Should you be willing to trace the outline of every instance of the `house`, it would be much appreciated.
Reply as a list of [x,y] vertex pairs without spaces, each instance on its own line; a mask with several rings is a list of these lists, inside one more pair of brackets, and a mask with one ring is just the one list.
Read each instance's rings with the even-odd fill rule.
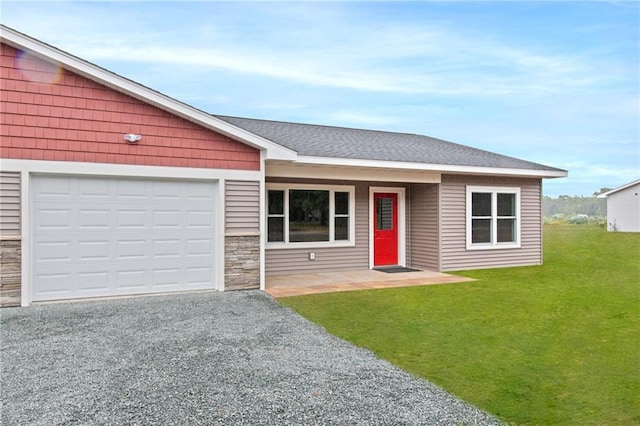
[[2,305],[26,305],[38,301],[206,289],[229,290],[265,287],[265,276],[333,270],[361,270],[396,265],[440,271],[542,264],[541,223],[542,179],[567,176],[566,171],[420,135],[395,133],[210,115],[7,27],[1,27],[2,114],[0,135],[1,163],[0,245],[2,260],[0,295]]
[[606,199],[607,216],[608,230],[622,232],[640,232],[640,179],[621,186],[617,188],[598,195],[597,198],[602,198]]

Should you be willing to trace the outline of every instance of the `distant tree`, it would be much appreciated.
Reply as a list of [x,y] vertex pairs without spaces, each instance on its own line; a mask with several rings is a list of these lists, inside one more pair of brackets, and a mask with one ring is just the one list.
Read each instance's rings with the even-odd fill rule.
[[599,190],[600,191],[595,191],[593,194],[594,197],[596,197],[601,194],[607,192],[611,190],[611,188],[604,187]]
[[600,192],[596,192],[593,197],[561,195],[555,199],[544,195],[542,202],[543,216],[550,217],[555,215],[570,216],[580,215],[597,216],[606,216],[606,204],[605,200],[596,198],[596,193],[608,192],[609,188],[601,188]]

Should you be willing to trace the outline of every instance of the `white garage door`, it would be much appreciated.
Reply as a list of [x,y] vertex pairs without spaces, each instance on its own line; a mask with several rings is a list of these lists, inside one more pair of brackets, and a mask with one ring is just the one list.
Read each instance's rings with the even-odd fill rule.
[[32,179],[33,243],[33,288],[32,299],[36,301],[215,288],[214,258],[215,224],[214,196],[217,184],[211,182],[58,176],[39,176]]

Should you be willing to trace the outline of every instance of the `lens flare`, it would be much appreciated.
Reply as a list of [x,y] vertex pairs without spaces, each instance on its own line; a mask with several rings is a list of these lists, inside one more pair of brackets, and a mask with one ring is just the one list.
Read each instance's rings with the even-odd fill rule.
[[22,51],[17,55],[16,62],[16,66],[24,78],[30,81],[43,84],[54,84],[58,82],[62,75],[62,68],[56,64],[45,60],[29,52]]

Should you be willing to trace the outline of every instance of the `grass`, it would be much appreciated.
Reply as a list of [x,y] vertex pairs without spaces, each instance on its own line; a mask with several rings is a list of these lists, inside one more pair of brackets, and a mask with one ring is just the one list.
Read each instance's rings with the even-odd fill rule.
[[613,425],[640,424],[640,234],[614,233],[589,225],[545,226],[544,234],[545,262],[543,266],[467,271],[460,274],[478,279],[470,283],[325,294],[285,298],[280,301],[334,334],[372,351],[395,364],[434,383],[512,424]]

